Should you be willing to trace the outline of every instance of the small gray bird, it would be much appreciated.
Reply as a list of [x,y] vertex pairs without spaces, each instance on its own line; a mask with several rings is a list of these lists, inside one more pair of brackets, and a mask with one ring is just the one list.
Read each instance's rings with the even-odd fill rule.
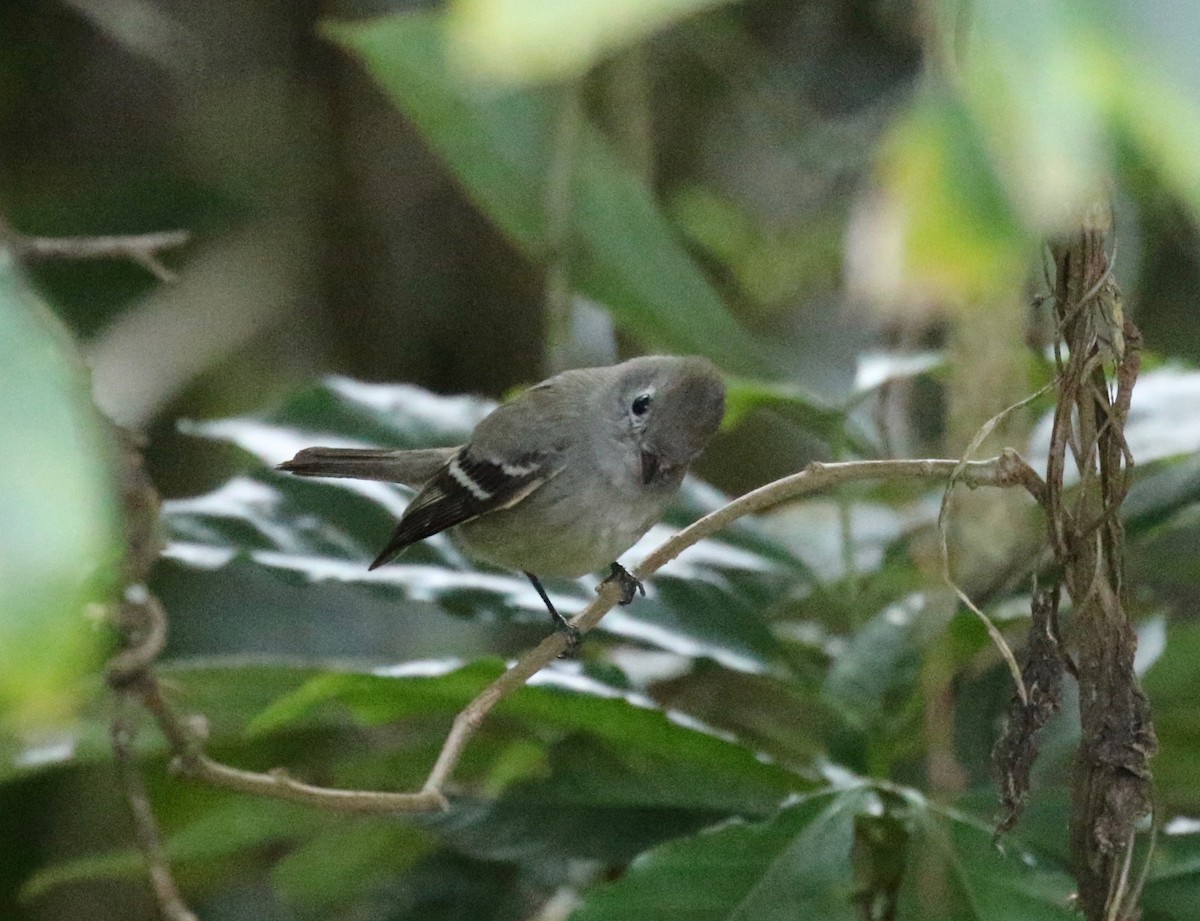
[[419,489],[371,569],[393,560],[411,544],[449,529],[471,557],[525,573],[546,605],[557,627],[578,641],[577,633],[554,608],[538,576],[578,577],[608,565],[626,605],[643,586],[614,560],[659,521],[688,469],[718,429],[724,413],[725,387],[715,366],[699,357],[647,356],[606,367],[566,371],[532,387],[495,409],[477,425],[468,444],[456,447],[396,451],[311,447],[278,468],[298,475],[344,477],[395,482]]

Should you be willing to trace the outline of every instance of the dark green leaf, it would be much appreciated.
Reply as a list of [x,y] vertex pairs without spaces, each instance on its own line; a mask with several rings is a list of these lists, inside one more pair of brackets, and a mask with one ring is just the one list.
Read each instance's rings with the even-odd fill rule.
[[583,907],[572,916],[573,921],[603,921],[634,918],[668,917],[685,921],[767,921],[802,918],[849,921],[861,917],[854,903],[855,880],[851,860],[857,816],[878,806],[877,795],[865,786],[810,794],[784,807],[769,820],[757,824],[735,821],[690,838],[667,844],[641,857],[618,882],[588,894]]
[[1167,823],[1163,831],[1158,837],[1155,853],[1151,857],[1150,873],[1140,904],[1143,909],[1145,921],[1187,921],[1195,916],[1196,906],[1200,904],[1200,824],[1194,819],[1176,819]]
[[[356,23],[329,23],[325,34],[361,59],[389,96],[414,121],[484,212],[532,258],[540,261],[546,254],[545,184],[554,132],[554,96],[548,93],[486,90],[466,82],[449,67],[444,51],[441,19],[432,14],[404,14]],[[650,345],[676,352],[706,355],[731,370],[751,373],[762,368],[762,350],[736,323],[717,294],[681,246],[642,183],[611,154],[599,132],[585,124],[578,146],[572,204],[573,280],[581,293],[608,306],[616,320]]]
[[1200,625],[1193,623],[1170,624],[1163,654],[1145,675],[1145,688],[1153,703],[1155,726],[1161,750],[1153,761],[1157,795],[1172,808],[1195,814],[1200,813],[1200,709],[1196,705],[1196,690],[1200,685]]
[[428,820],[428,824],[463,851],[497,860],[556,862],[572,859],[600,860],[610,864],[625,863],[647,848],[697,831],[732,815],[764,815],[779,801],[779,790],[717,782],[706,768],[633,749],[627,750],[579,733],[551,746],[545,776],[521,780],[492,802],[456,796],[450,813]]
[[851,638],[846,650],[835,659],[824,684],[824,693],[855,723],[872,733],[888,724],[893,724],[910,697],[919,672],[923,638],[931,628],[922,622],[927,616],[924,596],[915,595],[881,611]]
[[727,381],[727,410],[724,426],[734,427],[754,409],[770,410],[798,426],[802,430],[839,449],[849,449],[860,455],[873,455],[876,450],[864,436],[855,431],[845,410],[829,405],[817,397],[794,386],[782,385],[747,379],[732,378]]
[[1200,454],[1151,464],[1147,467],[1136,467],[1135,480],[1121,508],[1130,536],[1137,536],[1169,520],[1177,513],[1200,500]]
[[992,828],[960,813],[934,805],[912,790],[903,793],[912,823],[912,851],[901,899],[901,917],[918,917],[932,921],[1068,921],[1079,918],[1071,906],[1070,897],[1075,885],[1066,873],[1022,850],[1015,842],[1007,841],[1003,850],[994,843]]
[[[268,844],[301,838],[330,823],[331,817],[303,806],[266,799],[249,799],[242,797],[219,797],[213,806],[177,833],[169,836],[166,845],[168,855],[177,869],[187,870],[193,865],[242,854]],[[22,898],[33,900],[56,886],[88,880],[134,877],[147,872],[141,852],[131,847],[122,850],[87,856],[51,866],[37,873],[23,887]]]
[[400,874],[430,850],[430,836],[404,819],[389,817],[339,821],[335,826],[315,835],[277,863],[272,872],[272,881],[285,900],[306,916],[328,917],[333,909],[355,902]]
[[[648,758],[663,771],[692,771],[712,785],[702,801],[706,808],[759,808],[806,783],[791,772],[762,760],[741,745],[690,725],[681,715],[657,710],[649,700],[616,690],[586,676],[557,667],[543,672],[497,707],[491,722],[515,724],[540,738],[553,729],[562,735],[581,733],[594,738],[631,763]],[[270,707],[254,723],[259,732],[277,729],[309,716],[334,700],[366,725],[378,725],[412,717],[443,717],[447,726],[454,715],[504,669],[497,660],[482,660],[455,669],[452,663],[414,663],[398,668],[391,676],[333,672],[316,678]],[[654,804],[696,806],[699,791],[678,784],[673,801],[663,792]]]

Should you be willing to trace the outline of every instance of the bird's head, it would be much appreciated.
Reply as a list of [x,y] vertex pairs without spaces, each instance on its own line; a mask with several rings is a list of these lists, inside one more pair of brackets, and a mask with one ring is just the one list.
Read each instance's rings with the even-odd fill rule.
[[627,430],[638,451],[640,477],[644,485],[678,482],[690,464],[699,456],[720,426],[725,410],[725,388],[718,369],[708,360],[696,357],[647,356],[626,363],[618,390]]

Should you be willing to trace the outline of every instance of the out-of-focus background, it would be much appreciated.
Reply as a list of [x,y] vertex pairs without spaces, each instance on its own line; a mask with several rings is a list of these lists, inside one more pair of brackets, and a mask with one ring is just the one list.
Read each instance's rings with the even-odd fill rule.
[[[151,581],[172,619],[169,652],[185,708],[209,712],[236,760],[308,765],[328,781],[404,788],[445,726],[432,716],[410,751],[381,729],[302,723],[247,743],[244,724],[319,668],[517,653],[543,632],[540,619],[506,617],[502,598],[442,547],[428,561],[461,574],[446,594],[409,583],[364,586],[312,560],[359,561],[388,532],[389,500],[283,484],[264,467],[323,439],[430,445],[462,436],[484,406],[353,383],[403,382],[440,394],[499,398],[556,370],[654,351],[707,354],[731,376],[730,420],[698,471],[723,492],[738,493],[819,460],[959,455],[987,419],[1050,381],[1045,238],[1068,232],[1095,201],[1112,202],[1114,275],[1147,350],[1133,453],[1148,469],[1130,530],[1130,586],[1162,740],[1160,822],[1178,821],[1151,879],[1147,919],[1182,919],[1200,877],[1186,862],[1200,847],[1188,817],[1200,811],[1193,649],[1199,640],[1195,453],[1200,447],[1200,155],[1200,8],[1170,0],[802,0],[458,1],[440,5],[364,0],[8,0],[0,6],[0,216],[11,235],[76,236],[187,229],[190,241],[158,255],[176,279],[166,284],[134,260],[0,263],[0,298],[50,309],[74,339],[103,412],[145,435],[146,469],[165,498],[174,547]],[[632,608],[587,655],[588,673],[726,730],[809,780],[831,765],[904,784],[987,821],[992,808],[988,750],[1009,692],[1005,671],[969,616],[941,596],[934,493],[881,486],[784,509],[716,554],[703,591],[664,579],[659,607]],[[734,816],[765,818],[774,792],[804,789],[770,778],[740,801],[628,803],[611,847],[583,847],[565,827],[539,837],[538,822],[561,806],[580,833],[613,820],[593,801],[585,812],[563,790],[510,793],[532,777],[549,787],[596,754],[552,738],[533,725],[491,741],[464,781],[478,811],[507,789],[509,815],[459,815],[451,827],[337,824],[179,785],[149,742],[145,767],[201,918],[551,918],[649,848]],[[12,678],[19,755],[0,769],[0,915],[31,919],[152,917],[102,745],[103,693],[52,706]],[[959,581],[1020,640],[1041,523],[1017,497],[970,496],[950,531]],[[51,335],[9,322],[0,470],[25,477],[56,450],[38,434],[51,417],[16,407]],[[99,509],[84,544],[111,569],[111,497],[95,462],[60,489],[49,475],[29,487],[48,510],[12,503],[13,514],[68,529],[83,497]],[[1065,873],[1062,782],[1051,783],[1025,842]],[[1011,444],[1036,461],[1045,444],[1046,398],[1008,416],[980,454]],[[42,639],[0,631],[14,662]],[[1069,771],[1070,726],[1047,758]],[[896,638],[896,604],[925,626]],[[888,892],[887,867],[862,877],[854,885]],[[717,500],[696,487],[679,520]],[[72,741],[81,705],[93,750]],[[911,816],[877,834],[916,835]],[[22,569],[13,547],[0,575]]]

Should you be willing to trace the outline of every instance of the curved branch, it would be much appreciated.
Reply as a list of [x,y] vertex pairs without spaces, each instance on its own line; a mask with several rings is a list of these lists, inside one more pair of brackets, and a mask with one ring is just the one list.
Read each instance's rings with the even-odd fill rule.
[[133,744],[136,730],[132,709],[137,700],[127,687],[118,693],[117,713],[110,728],[110,736],[118,782],[124,790],[132,821],[134,837],[143,856],[153,893],[165,921],[197,921],[197,917],[187,906],[174,879],[147,791],[136,764]]
[[[447,809],[444,790],[467,744],[494,707],[566,651],[568,637],[556,631],[511,665],[507,671],[481,691],[457,716],[422,789],[408,793],[331,789],[299,782],[280,770],[263,773],[242,770],[218,763],[202,752],[202,733],[177,715],[163,696],[152,671],[145,669],[138,675],[140,700],[155,717],[176,757],[173,766],[178,773],[224,788],[347,812],[366,813],[425,812]],[[862,461],[809,465],[805,470],[759,488],[706,515],[656,548],[632,574],[644,580],[691,546],[745,516],[763,511],[783,502],[844,483],[877,479],[954,480],[969,486],[1018,487],[1026,489],[1040,504],[1045,498],[1045,482],[1011,449],[994,459],[964,463],[954,459]],[[597,589],[598,597],[570,621],[582,632],[590,631],[619,600],[620,590],[614,583],[604,582]]]
[[[1024,488],[1041,504],[1045,499],[1046,486],[1036,472],[1011,448],[993,459],[965,463],[947,459],[858,461],[835,463],[812,463],[802,471],[756,489],[701,518],[662,544],[632,571],[634,576],[643,581],[691,546],[745,516],[758,513],[789,500],[847,482],[883,479],[952,479],[973,488],[983,486]],[[564,652],[569,641],[566,635],[557,631],[515,662],[505,673],[489,685],[456,716],[451,731],[422,790],[440,793],[461,756],[463,750],[490,710]],[[620,594],[615,584],[604,582],[597,589],[599,597],[569,622],[582,633],[590,631],[616,603]]]
[[[291,778],[281,768],[264,773],[239,769],[217,762],[202,751],[206,735],[202,719],[182,716],[168,702],[152,666],[166,639],[166,617],[161,605],[154,596],[143,590],[128,592],[121,611],[122,628],[133,642],[110,661],[107,671],[108,684],[123,698],[134,697],[152,715],[174,756],[171,767],[176,773],[234,791],[292,801],[350,813],[436,812],[448,807],[444,797],[437,791],[405,793],[333,789],[313,786]],[[126,784],[139,828],[139,838],[149,866],[160,875],[167,873],[160,849],[142,828],[150,821],[148,810],[138,811],[135,786]],[[116,742],[125,738],[114,729],[114,746],[120,759]]]

